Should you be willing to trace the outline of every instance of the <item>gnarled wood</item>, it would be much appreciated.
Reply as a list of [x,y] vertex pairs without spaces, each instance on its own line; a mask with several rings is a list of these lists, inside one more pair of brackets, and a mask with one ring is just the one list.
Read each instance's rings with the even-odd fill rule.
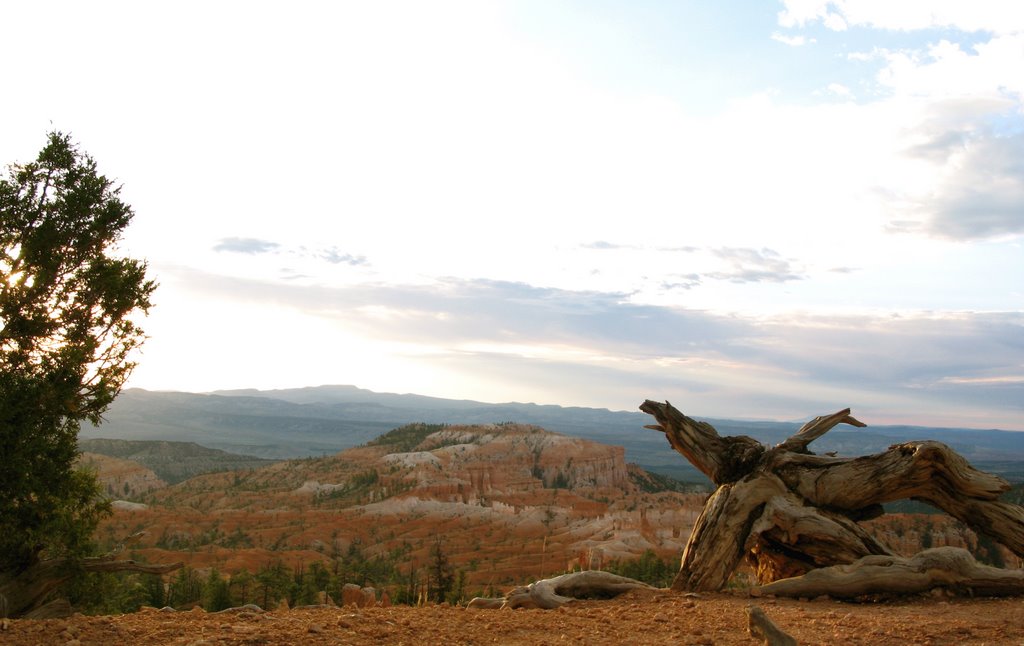
[[767,646],[797,646],[796,640],[790,635],[782,630],[770,620],[761,608],[757,606],[750,606],[748,610],[748,631],[752,637],[759,640]]
[[891,558],[889,551],[856,523],[882,514],[881,503],[908,498],[932,504],[1024,557],[1024,508],[997,500],[1010,487],[1003,479],[977,470],[946,445],[926,440],[895,445],[881,454],[852,458],[813,455],[807,446],[840,423],[864,427],[847,409],[813,419],[785,441],[770,449],[748,437],[721,437],[709,423],[692,420],[670,405],[647,400],[639,407],[659,422],[649,428],[664,432],[671,446],[719,486],[709,499],[689,538],[672,588],[682,590],[717,590],[724,586],[743,557],[752,564],[761,584],[872,556]]
[[645,427],[663,432],[674,449],[683,455],[717,485],[734,482],[750,472],[764,453],[765,447],[754,439],[746,436],[721,437],[710,424],[694,420],[684,415],[667,402],[663,404],[647,400],[640,406],[641,410],[655,417],[659,424]]
[[634,589],[656,589],[648,584],[628,578],[601,571],[589,570],[575,572],[537,581],[529,585],[517,587],[507,593],[504,598],[475,598],[468,603],[467,608],[530,608],[553,609],[577,599],[611,598]]
[[866,425],[850,415],[851,410],[847,408],[831,415],[817,417],[803,425],[795,434],[776,447],[773,451],[780,452],[807,453],[807,446],[814,440],[820,437],[839,424],[843,423],[859,427],[866,427]]
[[694,591],[710,591],[717,590],[724,586],[744,555],[751,528],[760,516],[769,500],[778,495],[782,495],[786,490],[782,482],[776,478],[765,477],[745,480],[732,484],[723,484],[709,498],[694,526],[684,550],[681,567],[672,584],[672,589]]
[[925,550],[910,558],[890,556],[869,556],[848,564],[813,570],[802,576],[780,580],[750,590],[756,596],[816,597],[822,595],[847,599],[879,594],[909,594],[926,592],[934,588],[944,588],[959,593],[989,596],[1007,596],[1024,594],[1024,571],[997,568],[977,563],[971,554],[964,549],[946,546]]
[[903,499],[914,499],[933,505],[982,533],[989,535],[1006,546],[1019,556],[1024,557],[1024,508],[998,501],[998,497],[1011,487],[1000,477],[975,470],[964,458],[942,443],[931,441],[917,441],[894,445],[883,453],[856,458],[832,458],[809,455],[783,454],[776,456],[770,467],[794,491],[819,506],[850,510],[865,506]]
[[889,550],[855,522],[842,514],[809,506],[796,496],[789,492],[771,499],[751,528],[747,544],[747,560],[753,568],[759,581],[769,581],[803,574],[810,570],[840,562],[849,562],[868,555],[887,555]]
[[871,554],[889,554],[888,550],[854,522],[839,513],[809,507],[774,474],[757,474],[733,484],[720,486],[709,499],[696,523],[684,551],[680,570],[671,586],[677,590],[713,591],[721,589],[744,557],[752,564],[760,582],[802,574],[814,568],[850,561]]

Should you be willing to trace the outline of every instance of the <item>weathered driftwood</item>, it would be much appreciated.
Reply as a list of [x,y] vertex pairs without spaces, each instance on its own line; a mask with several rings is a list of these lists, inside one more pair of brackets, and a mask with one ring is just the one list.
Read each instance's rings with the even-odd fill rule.
[[790,635],[779,628],[775,623],[771,621],[759,606],[751,606],[747,609],[748,615],[748,631],[750,635],[767,646],[797,646],[796,640]]
[[690,535],[673,588],[681,590],[721,590],[744,556],[752,566],[760,583],[801,575],[819,568],[848,563],[871,555],[891,557],[890,551],[858,525],[858,521],[881,515],[881,503],[908,498],[934,505],[1024,557],[1024,508],[998,501],[999,495],[1010,487],[1003,479],[978,471],[947,446],[937,442],[919,441],[895,445],[881,454],[852,458],[812,455],[807,446],[840,423],[863,427],[846,409],[810,421],[788,439],[771,449],[748,437],[721,437],[710,424],[690,419],[669,404],[647,401],[640,407],[659,423],[648,427],[663,432],[672,446],[719,486],[707,502]]
[[634,589],[656,589],[648,584],[628,578],[601,571],[588,570],[575,572],[537,581],[529,585],[517,587],[507,593],[504,598],[474,598],[467,604],[467,608],[531,608],[552,609],[578,599],[611,598]]
[[143,534],[139,533],[128,538],[112,552],[106,555],[75,560],[60,558],[42,560],[10,579],[0,583],[0,617],[50,618],[69,615],[72,607],[63,599],[49,599],[53,592],[79,572],[120,572],[127,571],[154,574],[163,574],[179,569],[185,565],[181,562],[159,565],[143,564],[117,558],[127,545],[137,541]]
[[756,596],[814,597],[824,595],[836,598],[850,599],[868,595],[921,593],[937,588],[947,589],[955,593],[985,596],[1013,596],[1024,594],[1024,571],[998,568],[977,563],[971,554],[962,548],[946,546],[925,550],[909,558],[889,556],[868,556],[846,565],[838,565],[811,571],[802,576],[781,580],[752,589],[751,593]]

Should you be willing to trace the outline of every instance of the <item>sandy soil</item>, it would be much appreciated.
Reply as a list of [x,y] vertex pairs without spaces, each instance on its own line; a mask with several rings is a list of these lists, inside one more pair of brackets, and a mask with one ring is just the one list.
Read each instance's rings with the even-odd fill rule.
[[91,617],[78,615],[59,620],[0,620],[0,645],[57,644],[76,645],[227,644],[494,644],[757,644],[747,631],[747,607],[758,604],[772,621],[802,644],[972,644],[1024,644],[1024,601],[1017,599],[950,599],[930,597],[898,602],[855,604],[824,600],[752,599],[740,594],[708,594],[695,599],[667,591],[637,591],[609,601],[580,601],[556,610],[471,610],[448,606],[371,608],[301,608],[268,612],[247,610],[170,612],[148,609],[131,615]]

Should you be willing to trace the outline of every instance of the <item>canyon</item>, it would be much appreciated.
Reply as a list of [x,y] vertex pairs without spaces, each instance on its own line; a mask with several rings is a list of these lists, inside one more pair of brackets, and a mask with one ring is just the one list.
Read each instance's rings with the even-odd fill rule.
[[134,493],[114,502],[114,513],[99,529],[100,540],[111,547],[122,537],[144,530],[147,534],[131,548],[134,557],[153,563],[182,561],[196,569],[215,567],[228,574],[279,560],[292,567],[318,560],[327,564],[356,547],[368,558],[402,554],[402,566],[412,572],[427,567],[431,548],[440,541],[453,568],[464,571],[470,590],[490,590],[571,569],[601,568],[614,560],[633,559],[650,550],[663,559],[677,559],[707,493],[626,463],[623,448],[552,433],[533,426],[508,423],[460,426],[412,424],[394,430],[369,443],[328,456],[281,461],[265,466],[202,475],[163,487],[149,469],[128,470],[123,460],[85,456],[110,491]]
[[[679,483],[626,462],[623,448],[549,432],[536,426],[520,424],[445,425],[419,423],[399,427],[367,443],[329,456],[294,459],[200,475],[169,486],[151,470],[130,461],[86,453],[82,460],[94,468],[113,498],[113,515],[102,524],[97,538],[109,549],[131,533],[146,532],[132,547],[131,557],[150,563],[182,562],[202,573],[214,568],[227,575],[280,563],[293,570],[318,561],[328,568],[356,550],[365,559],[393,559],[406,577],[427,576],[433,549],[441,546],[452,569],[462,572],[467,596],[501,594],[507,587],[571,570],[600,569],[650,553],[667,562],[676,562],[709,493],[699,485]],[[898,553],[910,555],[925,547],[951,545],[970,549],[988,562],[1017,567],[1016,558],[945,515],[894,513],[866,523],[874,534]],[[387,588],[383,581],[364,580],[357,583]],[[748,578],[740,571],[735,584],[743,585]]]

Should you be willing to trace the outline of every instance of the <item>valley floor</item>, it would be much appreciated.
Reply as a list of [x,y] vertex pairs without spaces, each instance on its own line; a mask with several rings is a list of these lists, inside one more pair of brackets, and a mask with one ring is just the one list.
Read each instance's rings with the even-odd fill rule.
[[58,620],[0,620],[0,642],[6,645],[51,644],[85,645],[96,644],[198,645],[203,644],[472,644],[686,644],[745,645],[756,643],[747,632],[747,607],[758,604],[772,621],[802,644],[1024,644],[1024,601],[1017,599],[949,599],[930,596],[897,602],[852,604],[826,600],[750,599],[744,594],[708,594],[695,599],[665,590],[633,592],[609,601],[580,601],[556,610],[472,610],[446,606],[371,608],[302,608],[264,612],[236,610],[208,614],[199,609],[187,612],[162,612],[151,608],[129,615],[90,617],[80,615]]

